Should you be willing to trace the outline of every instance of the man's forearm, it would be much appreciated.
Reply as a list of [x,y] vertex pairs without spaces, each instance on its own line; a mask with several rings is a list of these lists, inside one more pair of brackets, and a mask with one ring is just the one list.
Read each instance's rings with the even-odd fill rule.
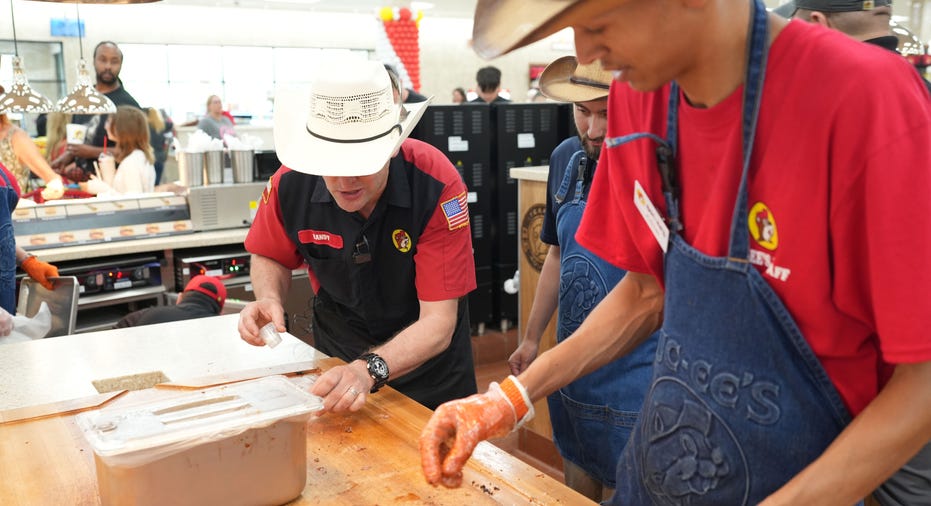
[[443,352],[449,345],[456,327],[459,301],[455,299],[431,302],[420,301],[420,317],[390,340],[374,349],[389,363],[392,380],[417,368],[431,358]]
[[572,336],[539,357],[518,377],[533,400],[539,399],[582,376],[629,352],[651,335],[662,322],[663,290],[651,274],[627,273],[618,285],[603,299]]
[[250,269],[250,277],[256,299],[270,298],[283,303],[284,299],[290,288],[291,280],[291,270],[270,258],[254,254],[251,256]]

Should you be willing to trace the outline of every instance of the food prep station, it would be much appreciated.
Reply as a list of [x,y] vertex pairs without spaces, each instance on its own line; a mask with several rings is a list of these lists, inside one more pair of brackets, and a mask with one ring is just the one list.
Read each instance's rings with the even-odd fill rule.
[[[235,314],[209,318],[92,333],[7,345],[0,357],[0,465],[5,475],[0,485],[0,504],[101,504],[95,453],[77,422],[78,417],[100,407],[113,410],[192,393],[186,386],[246,377],[284,370],[282,366],[296,363],[298,371],[313,367],[308,374],[291,376],[288,380],[305,389],[316,373],[343,362],[323,355],[288,333],[275,349],[251,347],[238,337]],[[421,471],[417,441],[431,411],[388,387],[369,397],[364,408],[354,414],[313,416],[306,423],[306,480],[300,496],[288,504],[358,505],[363,504],[432,504],[457,505],[504,504],[586,504],[586,499],[547,475],[488,443],[482,442],[464,470],[463,486],[457,489],[436,488],[426,483]],[[115,388],[127,385],[136,377],[159,378],[161,385],[129,391],[100,394],[94,386],[116,378]],[[261,489],[264,484],[245,477],[229,486]],[[237,463],[237,452],[223,454]]]

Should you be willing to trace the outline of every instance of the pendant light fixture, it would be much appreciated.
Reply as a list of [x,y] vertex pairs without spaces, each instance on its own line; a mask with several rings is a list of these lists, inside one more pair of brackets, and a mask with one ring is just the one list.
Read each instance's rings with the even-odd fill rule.
[[91,79],[83,53],[83,31],[80,18],[79,7],[80,2],[76,3],[77,22],[79,34],[80,59],[77,65],[77,83],[68,95],[59,100],[57,104],[57,111],[68,114],[108,114],[116,112],[116,106],[110,99],[96,89],[95,84]]
[[9,90],[0,96],[0,113],[15,112],[40,113],[48,112],[54,109],[53,103],[46,97],[31,87],[23,69],[22,60],[19,56],[13,5],[13,0],[10,0],[11,21],[13,33],[15,55],[12,60],[13,68],[12,72],[13,80]]

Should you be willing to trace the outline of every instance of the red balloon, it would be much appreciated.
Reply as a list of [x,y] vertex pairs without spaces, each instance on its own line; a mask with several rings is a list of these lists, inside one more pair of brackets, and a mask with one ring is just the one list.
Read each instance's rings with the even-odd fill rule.
[[400,20],[406,21],[411,20],[412,14],[411,10],[409,8],[405,7],[401,7],[399,10],[399,16]]

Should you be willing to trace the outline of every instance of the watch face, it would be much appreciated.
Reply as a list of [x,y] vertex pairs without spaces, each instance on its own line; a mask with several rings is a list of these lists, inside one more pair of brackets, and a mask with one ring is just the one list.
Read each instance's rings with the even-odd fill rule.
[[371,356],[368,361],[368,368],[371,374],[381,379],[387,378],[388,374],[388,367],[385,361],[381,357],[375,356]]

